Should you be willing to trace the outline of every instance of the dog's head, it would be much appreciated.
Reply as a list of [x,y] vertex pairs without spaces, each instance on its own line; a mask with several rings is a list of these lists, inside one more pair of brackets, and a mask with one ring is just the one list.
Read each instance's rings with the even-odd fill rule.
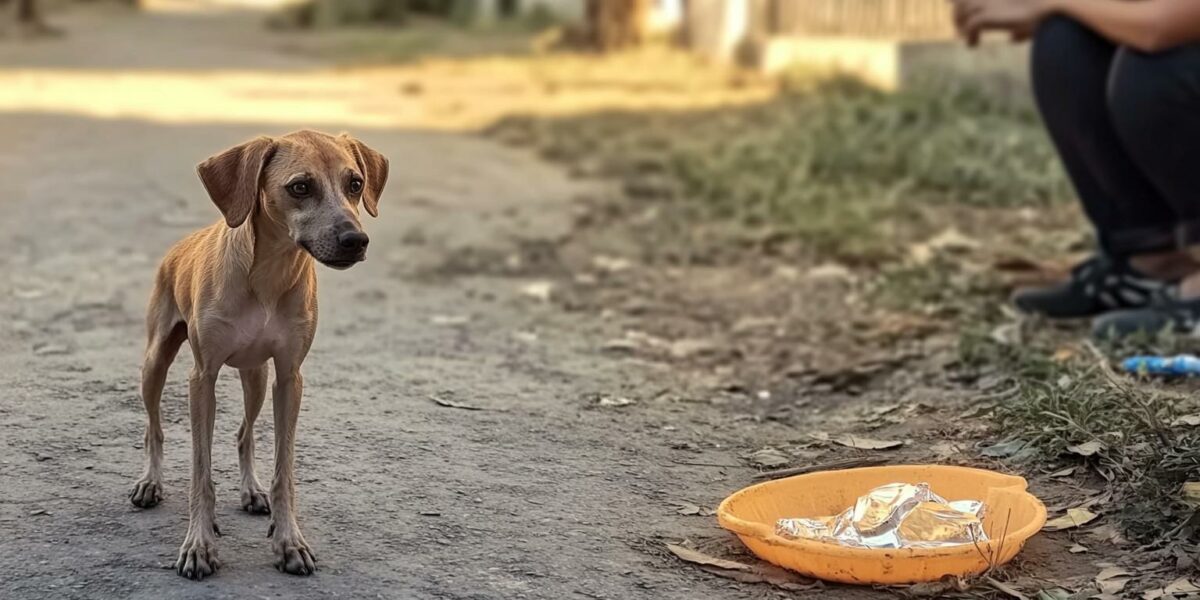
[[372,216],[377,216],[379,199],[388,177],[387,158],[346,133],[336,137],[312,131],[300,131],[276,138],[260,137],[229,149],[202,162],[197,171],[210,196],[232,228],[242,226],[253,213],[285,227],[290,238],[320,263],[338,269],[346,269],[365,259],[369,238],[363,231],[359,217],[360,207]]

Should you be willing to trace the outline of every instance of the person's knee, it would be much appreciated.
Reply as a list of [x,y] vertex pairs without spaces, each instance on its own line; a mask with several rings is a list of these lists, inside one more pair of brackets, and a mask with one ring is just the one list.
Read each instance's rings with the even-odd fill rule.
[[1136,145],[1142,140],[1153,145],[1163,119],[1169,118],[1172,96],[1178,90],[1178,80],[1170,64],[1159,57],[1126,51],[1121,51],[1110,74],[1107,92],[1107,103],[1111,119],[1118,133],[1127,144]]
[[1035,77],[1040,73],[1052,74],[1057,73],[1061,75],[1064,70],[1071,69],[1079,54],[1095,43],[1096,34],[1077,21],[1066,16],[1056,15],[1043,21],[1038,27],[1033,36],[1033,46],[1031,56],[1033,73]]

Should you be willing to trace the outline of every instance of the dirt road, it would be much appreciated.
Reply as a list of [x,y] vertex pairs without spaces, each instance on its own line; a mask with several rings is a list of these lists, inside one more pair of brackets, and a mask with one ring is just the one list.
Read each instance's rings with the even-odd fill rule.
[[[728,539],[704,510],[679,510],[679,503],[707,508],[751,480],[754,469],[738,458],[749,450],[803,433],[772,421],[736,420],[708,399],[696,402],[669,368],[603,352],[604,340],[622,336],[618,323],[589,312],[565,312],[527,292],[536,277],[489,277],[460,267],[463,256],[520,257],[514,250],[568,235],[579,199],[605,191],[524,154],[472,135],[401,128],[405,106],[395,89],[365,84],[357,74],[333,75],[316,62],[265,46],[245,19],[218,15],[92,15],[62,21],[70,35],[60,40],[0,44],[0,209],[0,598],[44,598],[738,598],[774,596],[776,590],[713,578],[665,556],[662,544],[687,539]],[[223,570],[203,583],[184,581],[171,570],[186,522],[189,445],[185,379],[190,360],[185,351],[172,370],[164,400],[166,427],[166,502],[145,512],[130,505],[125,494],[141,470],[143,413],[137,387],[143,340],[142,313],[156,261],[176,239],[218,217],[192,171],[199,160],[247,137],[315,125],[350,130],[391,158],[393,173],[378,219],[366,224],[373,241],[368,262],[345,273],[320,272],[321,323],[305,368],[306,392],[300,425],[298,463],[301,521],[321,563],[315,578],[288,577],[273,570],[264,519],[240,511],[234,438],[241,414],[240,388],[232,371],[220,379],[215,461]],[[259,469],[270,464],[271,418],[259,420]],[[188,95],[180,81],[211,94],[184,111],[162,109]],[[877,597],[879,592],[843,588],[815,592],[829,598]],[[272,74],[263,78],[215,73],[233,67]],[[603,397],[632,399],[626,406],[600,406]],[[442,406],[434,397],[482,410]]]
[[[156,261],[177,238],[217,217],[192,170],[208,154],[253,135],[305,127],[309,122],[177,123],[71,116],[34,106],[0,115],[0,180],[7,182],[0,235],[0,491],[0,598],[166,598],[333,597],[360,598],[688,598],[739,594],[726,586],[671,567],[641,549],[660,535],[712,529],[710,518],[675,516],[672,500],[709,505],[734,486],[711,467],[680,466],[670,444],[693,435],[666,406],[592,409],[595,394],[647,396],[648,379],[639,369],[600,357],[595,325],[566,317],[520,292],[522,281],[464,278],[425,284],[403,276],[463,246],[505,253],[517,239],[551,238],[566,231],[573,199],[585,190],[559,172],[526,156],[469,136],[379,129],[356,132],[391,158],[394,172],[380,218],[368,225],[374,242],[369,262],[348,272],[320,272],[322,314],[318,340],[305,366],[307,384],[298,455],[302,519],[320,560],[320,574],[308,579],[283,576],[272,569],[265,520],[239,510],[233,437],[242,411],[235,374],[223,373],[215,452],[224,570],[204,583],[186,582],[169,570],[184,530],[189,459],[185,377],[191,359],[184,352],[172,370],[165,400],[167,501],[151,511],[137,510],[124,497],[141,466],[142,410],[136,385],[142,348],[142,311]],[[125,58],[178,72],[195,67],[205,24],[225,33],[220,20],[149,16],[143,24],[189,31],[185,53],[166,35],[128,36],[129,18],[91,21],[125,44],[102,59],[87,49],[104,30],[26,46],[4,45],[0,56],[11,72],[36,56],[53,56],[56,68],[116,68]],[[262,419],[258,456],[269,462],[270,418]],[[441,407],[430,399],[440,397],[487,409],[472,411]],[[288,60],[266,53],[250,55],[272,68]]]

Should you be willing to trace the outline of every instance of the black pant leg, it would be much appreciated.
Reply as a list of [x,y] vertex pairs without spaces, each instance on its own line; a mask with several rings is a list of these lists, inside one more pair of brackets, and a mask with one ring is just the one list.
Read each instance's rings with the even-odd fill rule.
[[1110,117],[1108,98],[1110,74],[1118,52],[1117,46],[1074,20],[1059,16],[1046,20],[1035,34],[1031,62],[1032,82],[1039,111],[1105,252],[1119,257],[1174,248],[1176,216],[1170,205],[1126,151]]
[[1200,243],[1200,45],[1194,45],[1149,55],[1123,47],[1117,52],[1109,81],[1108,96],[1111,118],[1127,152],[1169,204],[1176,215],[1181,242],[1189,245]]

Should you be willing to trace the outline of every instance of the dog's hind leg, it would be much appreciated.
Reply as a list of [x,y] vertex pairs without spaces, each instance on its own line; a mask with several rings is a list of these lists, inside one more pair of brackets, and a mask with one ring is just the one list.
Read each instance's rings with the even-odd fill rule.
[[255,369],[241,369],[240,374],[244,396],[244,418],[237,435],[237,443],[239,466],[241,477],[241,504],[245,511],[257,514],[270,514],[269,494],[256,476],[255,467],[255,451],[254,424],[264,403],[267,390],[267,368],[265,364]]
[[163,454],[163,434],[160,415],[161,397],[168,370],[187,334],[186,325],[180,321],[172,303],[157,291],[147,316],[148,340],[142,374],[141,393],[147,416],[144,445],[146,460],[145,470],[129,492],[130,501],[136,506],[147,509],[158,504],[162,498],[162,482],[161,469]]

